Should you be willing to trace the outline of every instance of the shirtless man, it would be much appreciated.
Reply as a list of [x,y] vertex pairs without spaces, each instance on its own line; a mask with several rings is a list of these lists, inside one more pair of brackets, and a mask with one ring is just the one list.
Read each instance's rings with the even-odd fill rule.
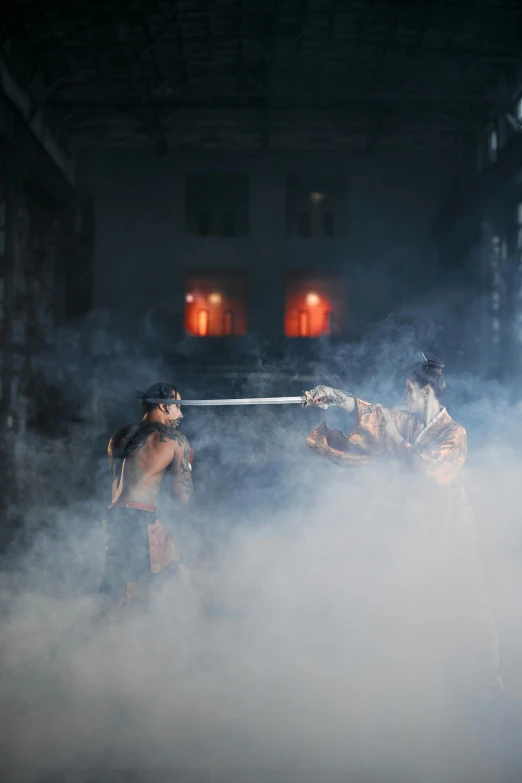
[[173,401],[181,399],[176,387],[165,383],[156,383],[141,395],[144,416],[140,423],[123,427],[111,438],[108,448],[109,467],[113,476],[112,499],[105,524],[106,538],[106,567],[100,590],[102,598],[102,610],[107,620],[121,614],[132,600],[146,596],[154,576],[166,569],[170,571],[178,568],[186,580],[186,572],[174,544],[156,515],[156,504],[163,476],[168,475],[171,496],[178,504],[186,504],[192,496],[191,456],[192,452],[187,438],[177,430],[182,418],[180,407]]

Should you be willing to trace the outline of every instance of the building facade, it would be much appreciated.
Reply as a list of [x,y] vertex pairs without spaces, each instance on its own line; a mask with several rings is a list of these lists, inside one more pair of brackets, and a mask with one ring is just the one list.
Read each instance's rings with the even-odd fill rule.
[[173,345],[184,339],[197,352],[197,344],[233,338],[236,350],[257,344],[279,349],[327,336],[333,339],[357,339],[390,313],[398,313],[407,301],[421,308],[428,278],[438,263],[432,225],[442,196],[451,180],[454,160],[447,152],[438,155],[407,151],[366,158],[347,152],[285,153],[173,152],[160,159],[151,153],[115,150],[109,154],[92,152],[83,159],[82,173],[96,204],[97,245],[94,262],[94,306],[119,310],[130,332],[146,319]]

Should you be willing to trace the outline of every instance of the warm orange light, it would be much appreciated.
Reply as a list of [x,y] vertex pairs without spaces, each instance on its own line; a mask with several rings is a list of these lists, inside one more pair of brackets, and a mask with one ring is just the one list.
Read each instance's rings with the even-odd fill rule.
[[206,337],[241,336],[247,334],[247,315],[246,280],[241,276],[212,274],[195,276],[188,279],[186,283],[184,324],[187,334],[199,337]]
[[206,336],[208,332],[208,310],[200,310],[198,313],[198,335],[202,337]]
[[324,311],[323,330],[323,334],[331,334],[332,330],[334,315],[331,311]]
[[320,203],[324,200],[324,194],[320,192],[314,192],[310,194],[310,199],[312,203],[316,205]]
[[224,327],[223,331],[226,336],[234,335],[234,314],[232,310],[226,310],[224,313]]
[[284,330],[287,337],[296,338],[317,338],[327,335],[341,335],[345,321],[347,307],[346,296],[342,279],[329,275],[322,277],[311,276],[296,273],[289,276],[286,289],[285,318]]
[[304,338],[310,336],[310,322],[309,313],[304,310],[298,312],[298,336]]

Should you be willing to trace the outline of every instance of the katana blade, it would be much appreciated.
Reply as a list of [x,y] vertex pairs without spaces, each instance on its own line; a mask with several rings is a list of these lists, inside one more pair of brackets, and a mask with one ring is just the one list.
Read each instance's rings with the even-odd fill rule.
[[295,404],[303,404],[303,397],[278,397],[256,398],[241,398],[221,399],[199,400],[178,400],[154,399],[146,399],[145,401],[150,403],[175,404],[183,406],[222,406],[245,405],[272,405]]

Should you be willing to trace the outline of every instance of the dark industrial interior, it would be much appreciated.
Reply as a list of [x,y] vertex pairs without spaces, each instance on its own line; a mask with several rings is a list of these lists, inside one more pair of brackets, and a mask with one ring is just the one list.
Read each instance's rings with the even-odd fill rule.
[[[41,594],[81,599],[96,590],[97,566],[86,565],[67,537],[83,540],[101,525],[112,487],[105,459],[111,434],[141,414],[135,392],[163,379],[175,384],[187,399],[296,396],[320,383],[379,397],[393,407],[403,392],[404,371],[422,353],[441,358],[448,375],[448,406],[467,429],[469,462],[476,475],[496,476],[483,451],[492,443],[512,466],[492,483],[516,487],[520,452],[522,356],[522,3],[509,0],[4,0],[0,14],[0,481],[0,540],[7,607],[13,589],[23,592],[33,562],[53,575]],[[213,562],[218,540],[284,512],[305,518],[326,475],[310,482],[296,463],[312,420],[300,408],[186,408],[182,427],[194,449],[194,504],[178,521],[201,562]],[[13,781],[153,780],[274,781],[342,780],[380,783],[407,778],[360,770],[348,778],[305,768],[271,772],[258,761],[191,779],[184,762],[165,761],[153,774],[115,768],[106,749],[89,762],[80,755],[43,767],[12,763]],[[502,760],[469,767],[472,780],[520,780],[522,756],[499,752]],[[515,521],[506,539],[485,524],[491,567],[507,539],[522,568]],[[522,642],[511,641],[505,655],[515,692]],[[522,709],[513,708],[502,735],[520,736]],[[503,592],[499,624],[510,640],[510,617]],[[439,771],[438,779],[411,773],[415,782],[465,780]],[[336,426],[347,426],[339,411],[331,411]],[[520,617],[518,595],[511,614]]]

